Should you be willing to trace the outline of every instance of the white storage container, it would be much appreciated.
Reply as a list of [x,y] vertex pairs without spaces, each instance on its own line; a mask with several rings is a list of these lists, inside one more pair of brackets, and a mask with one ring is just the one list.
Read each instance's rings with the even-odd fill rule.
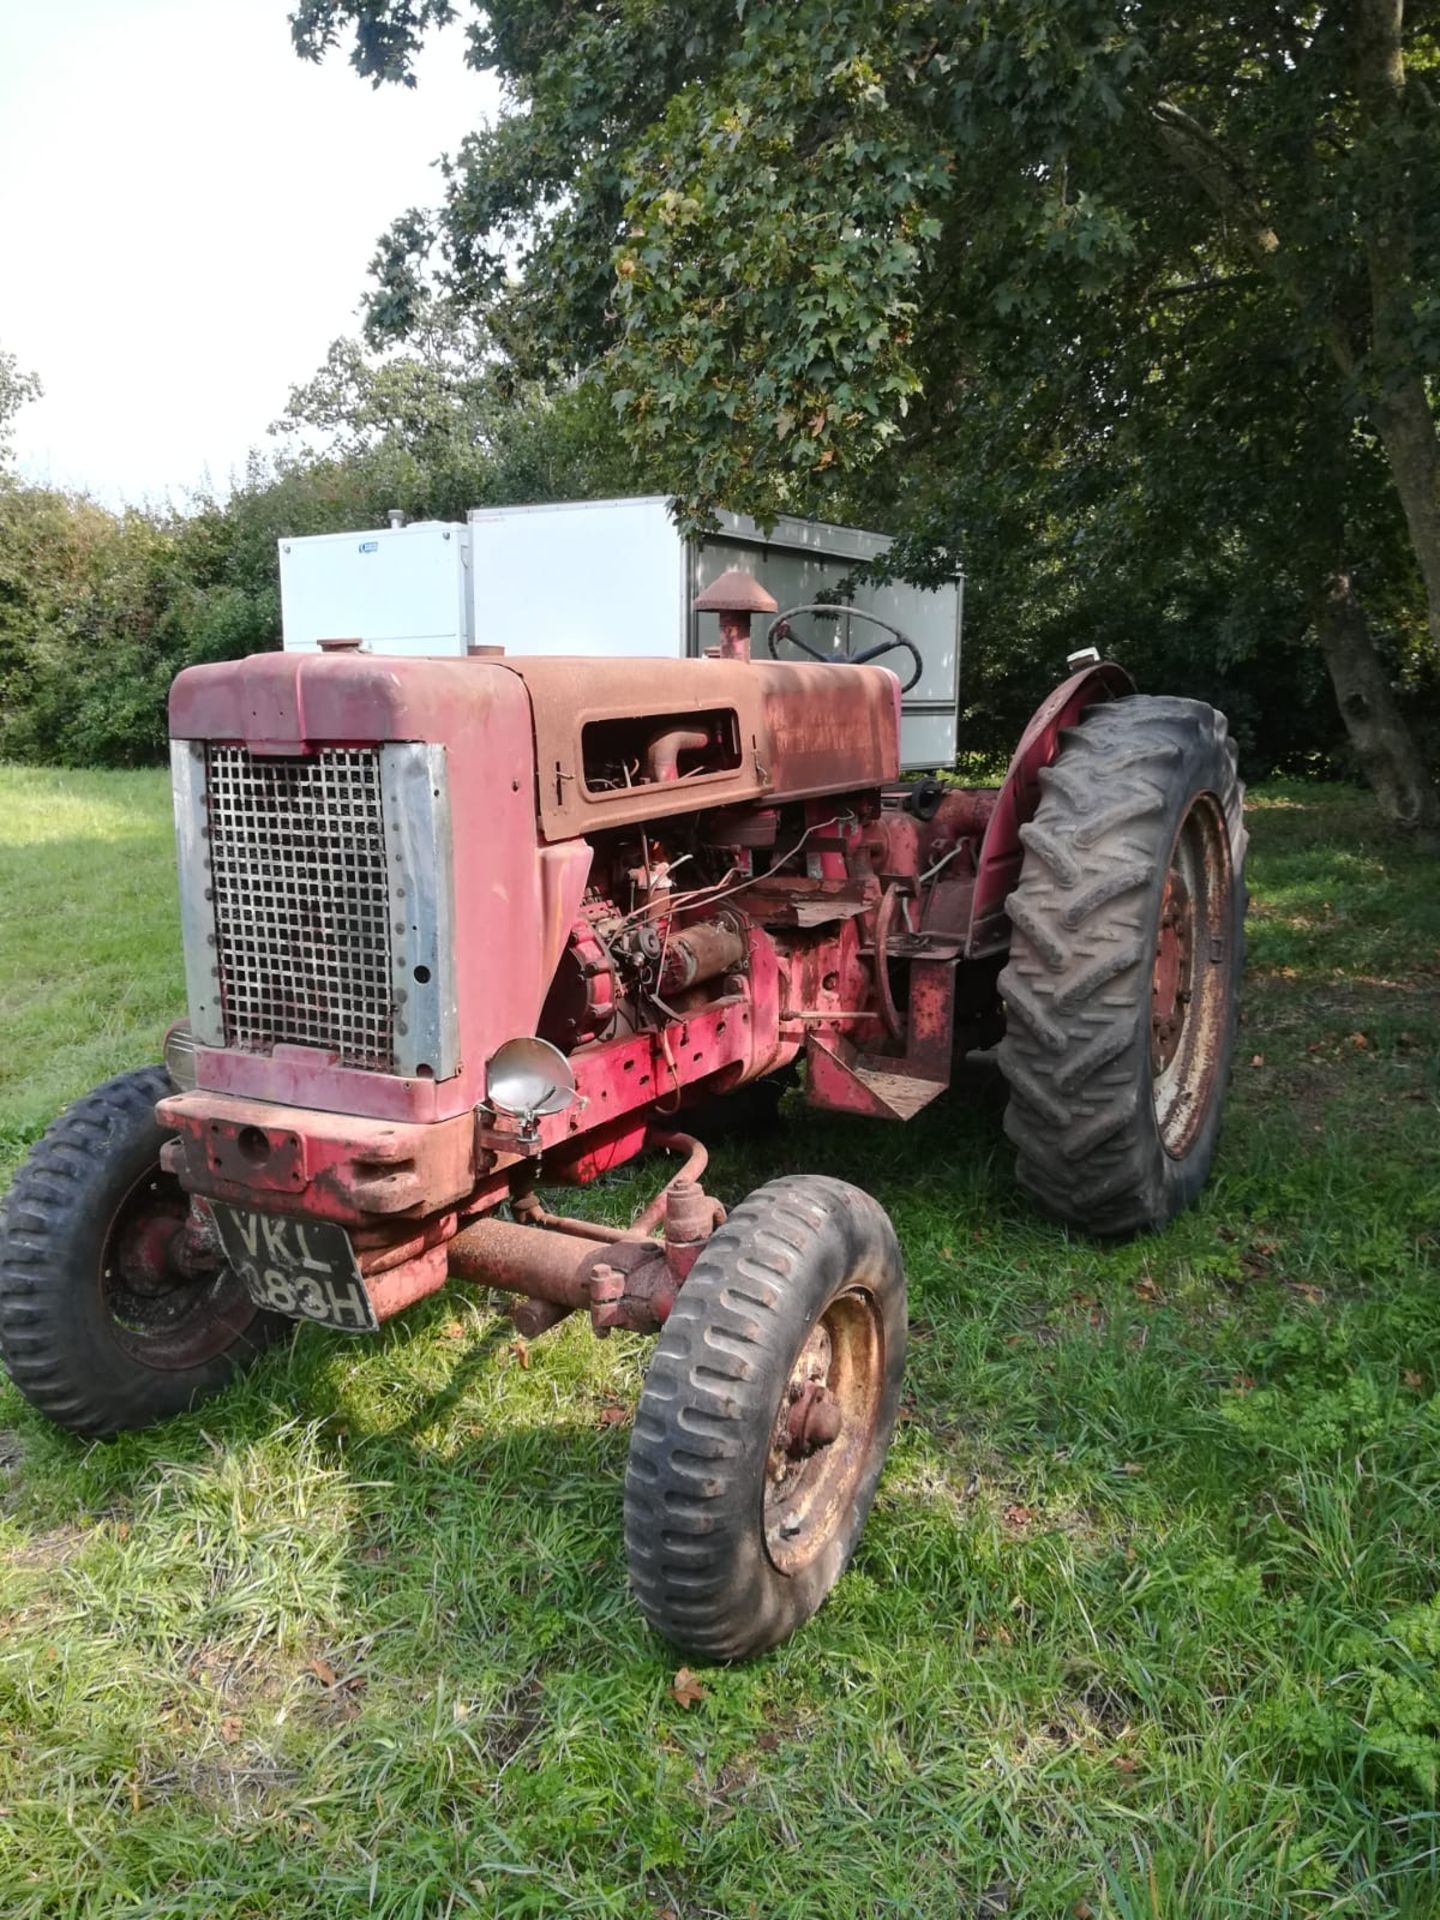
[[[421,655],[463,655],[468,645],[496,645],[515,655],[695,657],[717,641],[717,616],[692,613],[694,596],[730,566],[747,567],[784,609],[813,602],[890,544],[885,536],[818,522],[784,518],[766,535],[747,517],[721,513],[719,531],[687,540],[677,531],[664,496],[473,510],[467,526],[433,523],[280,541],[284,645],[312,649],[323,638],[358,638],[372,651]],[[955,758],[963,587],[959,577],[937,589],[861,584],[851,602],[901,630],[921,652],[924,673],[903,701],[902,764],[910,770],[948,766]],[[847,622],[798,616],[795,632],[821,649],[858,653],[886,638],[882,629],[862,620]],[[910,656],[896,650],[879,660],[909,679]],[[755,617],[752,645],[764,658],[766,619]],[[780,658],[805,657],[781,642]]]
[[283,645],[288,650],[313,650],[323,638],[358,638],[372,651],[406,655],[464,655],[470,639],[469,530],[462,525],[432,521],[375,530],[284,539],[279,544]]

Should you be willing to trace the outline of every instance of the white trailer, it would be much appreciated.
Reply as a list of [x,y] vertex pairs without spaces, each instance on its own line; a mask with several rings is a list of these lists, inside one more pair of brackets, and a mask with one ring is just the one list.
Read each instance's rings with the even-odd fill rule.
[[[464,653],[471,646],[500,646],[515,655],[694,657],[716,642],[716,615],[692,612],[694,596],[730,566],[748,568],[784,609],[808,605],[833,592],[862,563],[885,553],[886,536],[818,522],[784,517],[766,534],[748,517],[722,512],[718,531],[687,539],[677,529],[664,496],[472,510],[467,525],[433,522],[279,542],[285,647],[313,648],[325,637],[357,637],[373,651],[427,655]],[[949,766],[955,759],[963,584],[959,576],[938,589],[860,583],[848,604],[902,631],[921,653],[922,672],[903,700],[902,763],[911,770]],[[796,635],[840,659],[884,640],[882,627],[847,619],[796,616]],[[910,657],[897,650],[881,660],[909,679]],[[753,645],[763,654],[768,620],[755,621]],[[803,657],[792,645],[778,641],[779,657]]]

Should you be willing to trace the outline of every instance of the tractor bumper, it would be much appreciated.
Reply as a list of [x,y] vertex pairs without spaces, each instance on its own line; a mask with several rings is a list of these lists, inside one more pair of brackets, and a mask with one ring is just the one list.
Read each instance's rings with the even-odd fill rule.
[[172,1095],[157,1103],[156,1120],[176,1135],[162,1150],[162,1162],[193,1194],[238,1205],[360,1227],[423,1219],[470,1197],[475,1183],[475,1121],[471,1112],[431,1124],[382,1121],[202,1091]]

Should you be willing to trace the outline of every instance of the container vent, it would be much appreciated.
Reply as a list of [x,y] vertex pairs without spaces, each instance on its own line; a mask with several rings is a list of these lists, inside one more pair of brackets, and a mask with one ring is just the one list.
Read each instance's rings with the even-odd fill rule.
[[383,1072],[393,1071],[395,1010],[392,986],[387,859],[379,750],[331,748],[303,758],[255,755],[242,748],[212,745],[207,750],[208,823],[215,934],[226,1047],[266,1053],[280,1042],[324,1049],[348,1067]]

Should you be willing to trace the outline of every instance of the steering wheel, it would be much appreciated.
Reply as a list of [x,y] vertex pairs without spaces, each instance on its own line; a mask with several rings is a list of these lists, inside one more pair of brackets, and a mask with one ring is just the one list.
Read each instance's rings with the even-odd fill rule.
[[[858,608],[828,603],[809,603],[788,609],[778,614],[767,629],[766,644],[771,658],[779,659],[775,646],[778,639],[784,639],[821,664],[845,663],[858,665],[870,663],[887,653],[900,648],[908,652],[915,664],[911,678],[902,684],[902,693],[908,693],[920,682],[924,668],[922,657],[913,643],[897,628],[873,614]],[[788,628],[791,618],[800,614],[823,614],[848,619],[859,618],[882,628],[890,636],[857,653],[841,655],[823,652],[797,636]]]

